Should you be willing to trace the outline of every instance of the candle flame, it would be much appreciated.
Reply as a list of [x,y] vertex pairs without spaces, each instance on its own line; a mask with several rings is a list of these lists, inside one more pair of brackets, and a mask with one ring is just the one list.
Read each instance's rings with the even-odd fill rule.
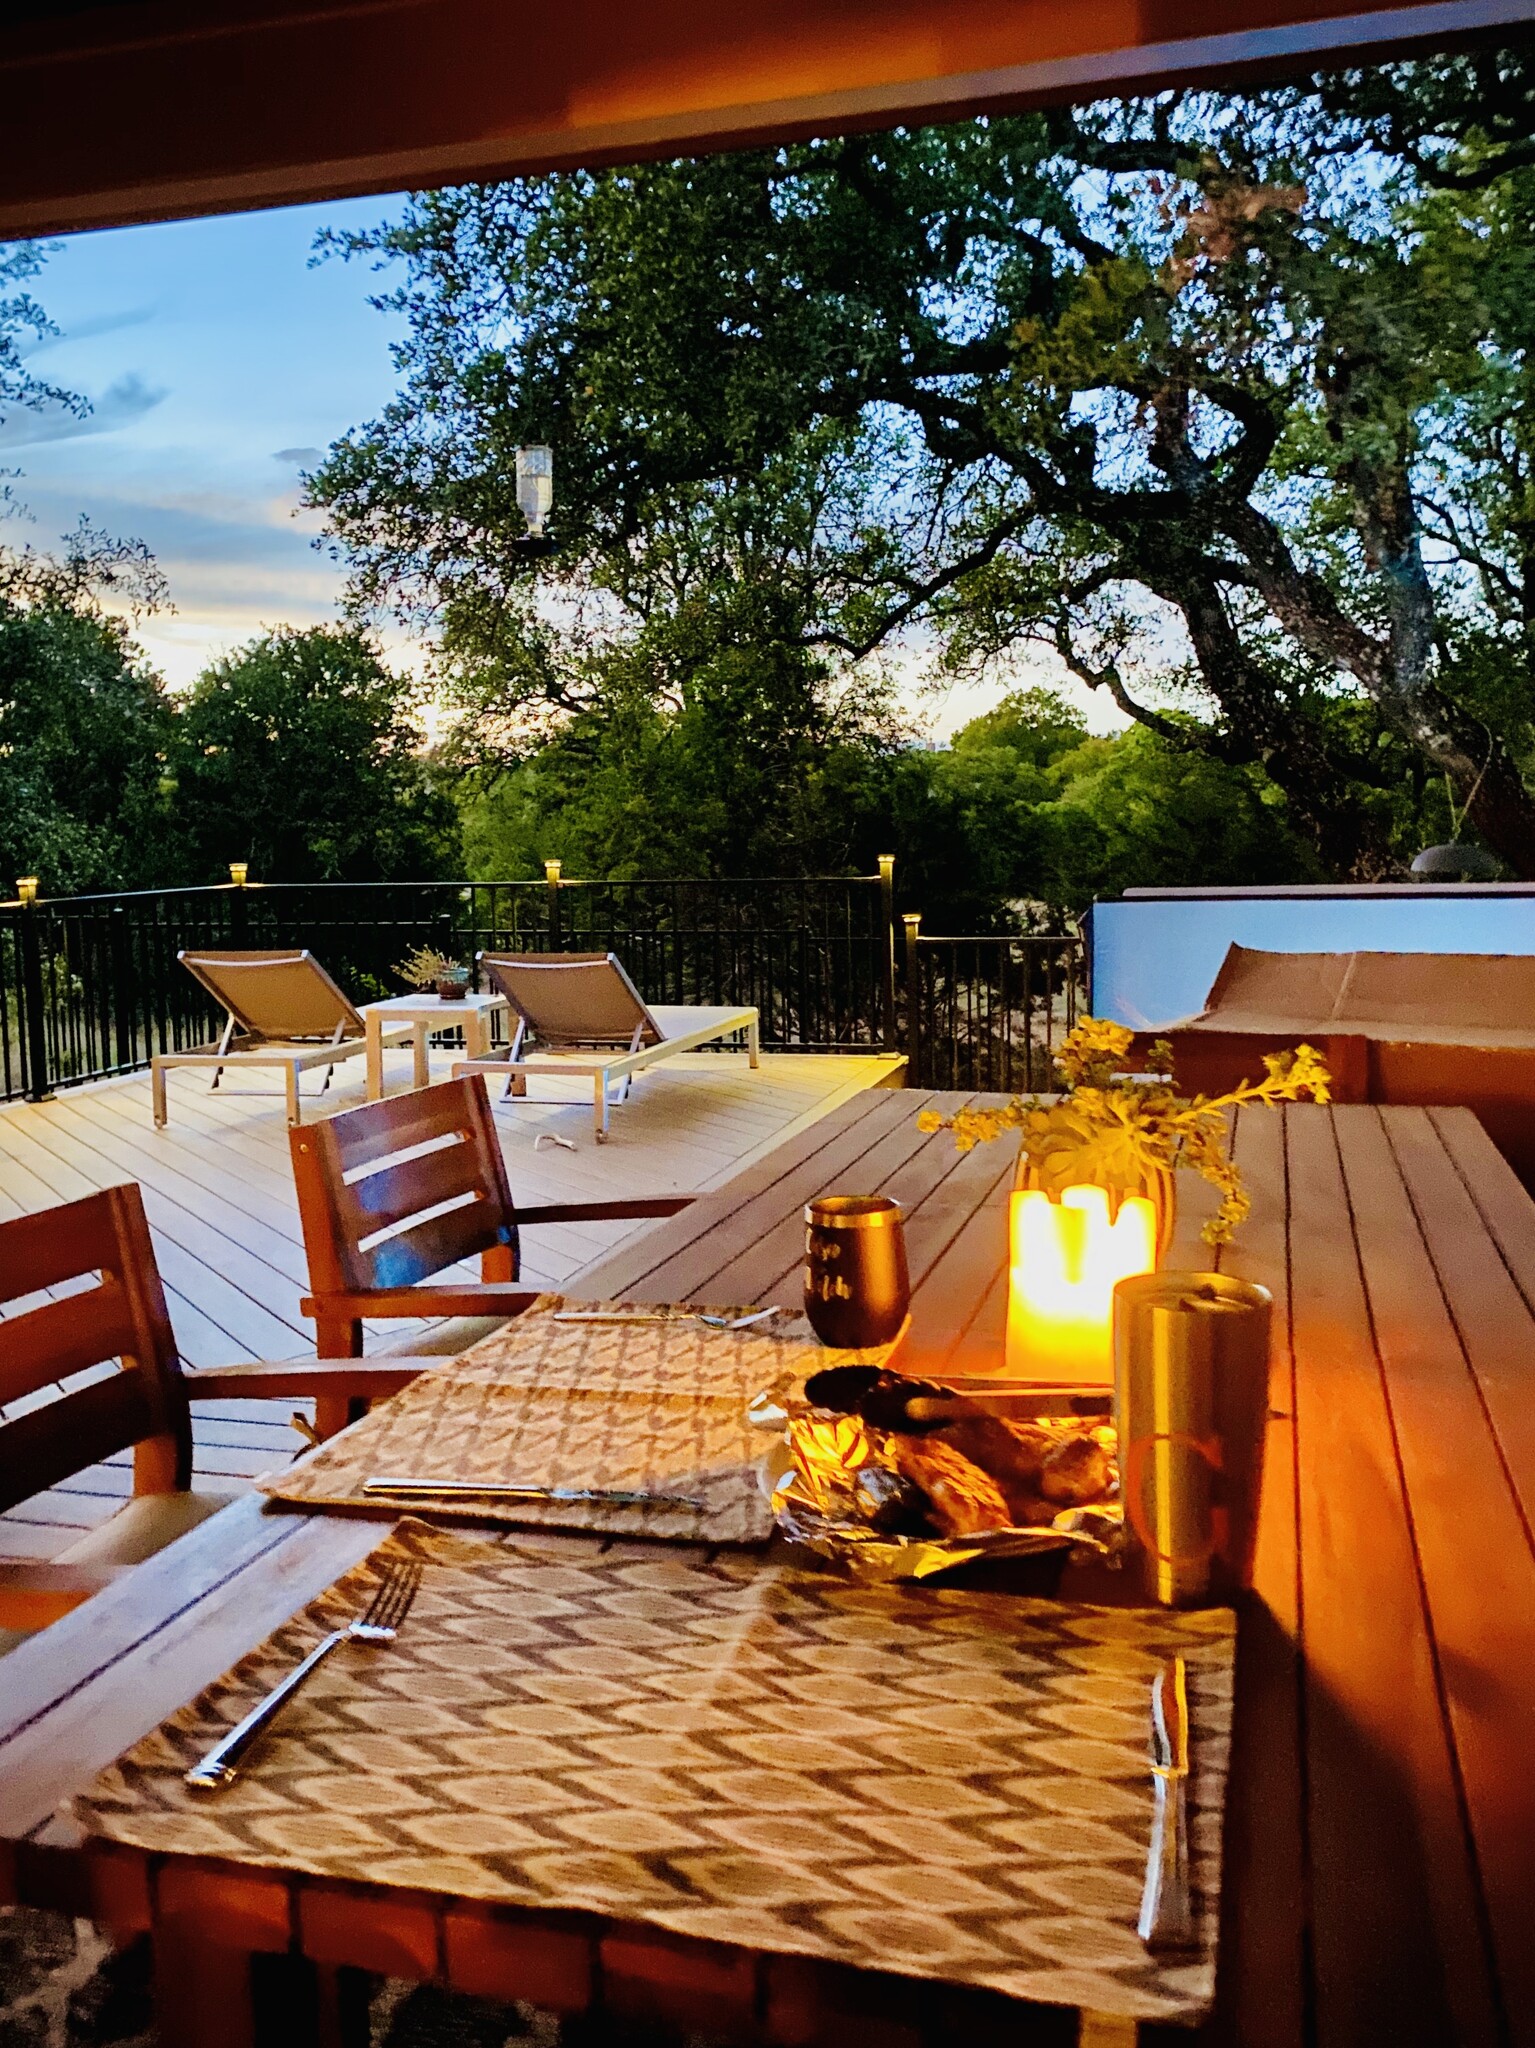
[[1125,1196],[1111,1222],[1108,1191],[1090,1184],[1065,1188],[1057,1202],[1041,1190],[1019,1190],[1012,1195],[1008,1346],[1009,1369],[1030,1375],[1102,1383],[1112,1378],[1112,1316],[1114,1287],[1120,1279],[1155,1270],[1158,1224],[1154,1205],[1144,1197]]

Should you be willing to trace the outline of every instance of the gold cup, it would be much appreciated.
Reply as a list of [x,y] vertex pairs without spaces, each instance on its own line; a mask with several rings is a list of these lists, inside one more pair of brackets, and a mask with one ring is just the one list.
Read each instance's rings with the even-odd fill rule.
[[828,1196],[813,1201],[805,1208],[806,1240],[805,1312],[820,1342],[836,1348],[863,1350],[887,1344],[899,1333],[909,1309],[910,1291],[900,1204],[886,1196]]
[[1124,1280],[1116,1287],[1114,1312],[1115,1416],[1126,1521],[1141,1554],[1147,1596],[1169,1607],[1218,1603],[1251,1583],[1266,1424],[1272,1298],[1263,1287],[1216,1273],[1162,1271]]

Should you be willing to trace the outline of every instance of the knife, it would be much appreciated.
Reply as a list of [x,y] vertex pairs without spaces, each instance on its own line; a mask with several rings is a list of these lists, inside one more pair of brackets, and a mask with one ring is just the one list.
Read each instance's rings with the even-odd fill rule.
[[376,1476],[364,1480],[361,1491],[366,1495],[386,1495],[403,1500],[451,1500],[532,1501],[597,1504],[606,1506],[657,1505],[705,1512],[706,1503],[695,1498],[647,1491],[501,1483],[476,1483],[467,1481],[415,1479],[406,1477]]
[[689,1319],[686,1313],[678,1314],[671,1311],[635,1311],[614,1309],[610,1310],[559,1311],[553,1313],[552,1320],[559,1323],[664,1323],[685,1321]]
[[1163,1665],[1152,1684],[1150,1707],[1152,1776],[1155,1802],[1151,1840],[1137,1931],[1150,1948],[1188,1947],[1195,1941],[1190,1896],[1186,1793],[1189,1766],[1186,1664],[1177,1656]]

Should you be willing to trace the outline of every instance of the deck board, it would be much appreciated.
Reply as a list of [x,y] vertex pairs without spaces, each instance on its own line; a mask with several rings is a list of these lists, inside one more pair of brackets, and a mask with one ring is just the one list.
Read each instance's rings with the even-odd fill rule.
[[[1269,1419],[1251,1600],[1239,1614],[1238,1664],[1245,1677],[1234,1702],[1233,1753],[1240,1771],[1261,1757],[1268,1772],[1267,1797],[1232,1805],[1221,1897],[1222,1961],[1212,2039],[1253,2048],[1292,2048],[1306,2039],[1307,1972],[1305,1795],[1301,1712],[1299,1498],[1288,1234],[1286,1113],[1253,1108],[1235,1112],[1232,1150],[1253,1199],[1253,1213],[1234,1240],[1213,1254],[1196,1235],[1174,1256],[1267,1286],[1274,1299]],[[1180,1220],[1194,1221],[1186,1174],[1179,1201]]]
[[[170,1076],[170,1123],[154,1130],[147,1074],[63,1092],[51,1103],[0,1107],[0,1219],[35,1211],[131,1179],[141,1186],[179,1348],[189,1367],[310,1355],[314,1334],[297,1307],[308,1281],[280,1091],[249,1075],[215,1092],[202,1074],[181,1071]],[[539,1078],[536,1099],[502,1103],[491,1090],[515,1196],[523,1205],[708,1191],[874,1087],[899,1079],[900,1062],[882,1055],[765,1056],[755,1072],[741,1055],[702,1053],[682,1056],[639,1077],[629,1100],[612,1111],[610,1142],[599,1148],[592,1137],[589,1083]],[[197,1485],[226,1492],[300,1447],[288,1418],[296,1403],[229,1401],[194,1408]],[[98,1521],[130,1490],[131,1469],[124,1458],[94,1469],[0,1517],[0,1556],[47,1557]],[[525,1274],[532,1284],[562,1288],[656,1224],[623,1221],[533,1228],[524,1234]],[[343,1067],[326,1095],[306,1076],[306,1119],[363,1101],[362,1062]],[[430,1322],[368,1325],[368,1349],[426,1333]],[[391,1091],[405,1079],[405,1061],[385,1064]],[[433,1055],[434,1078],[446,1078],[451,1055]],[[541,1134],[566,1139],[576,1148],[535,1144]]]
[[[1392,1258],[1422,1258],[1376,1117],[1288,1117],[1292,1263],[1304,1280],[1292,1303],[1297,1372],[1295,1425],[1300,1442],[1301,1613],[1306,1662],[1308,1816],[1318,2048],[1366,2039],[1476,2043],[1497,2039],[1495,2001],[1479,1918],[1477,1883],[1457,1796],[1455,1757],[1440,1705],[1439,1680],[1414,1539],[1413,1516],[1373,1312],[1386,1307]],[[1395,1355],[1400,1329],[1394,1300],[1379,1340],[1388,1361]],[[1436,1289],[1411,1312],[1432,1313]]]

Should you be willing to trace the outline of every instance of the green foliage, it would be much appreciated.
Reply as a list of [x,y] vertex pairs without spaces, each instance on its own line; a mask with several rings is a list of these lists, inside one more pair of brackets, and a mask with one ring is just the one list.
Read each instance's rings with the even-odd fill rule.
[[[341,628],[269,633],[205,672],[185,699],[173,700],[136,647],[124,620],[166,605],[165,581],[142,543],[114,541],[82,520],[57,555],[0,544],[0,891],[22,873],[37,874],[45,895],[226,878],[230,860],[243,858],[262,880],[385,879],[458,870],[455,808],[423,754],[410,687],[389,672],[366,636]],[[51,403],[85,411],[84,402],[31,376],[18,339],[55,331],[25,287],[41,266],[41,250],[19,244],[0,251],[0,418],[9,406]]]
[[[312,481],[365,605],[390,604],[436,623],[447,669],[473,669],[508,717],[586,702],[592,671],[552,653],[548,609],[512,546],[511,451],[521,438],[550,440],[558,457],[557,551],[544,592],[609,601],[592,631],[622,638],[755,586],[789,593],[776,635],[827,658],[829,678],[923,624],[959,670],[1038,642],[1164,740],[1284,790],[1290,823],[1328,873],[1372,877],[1398,861],[1394,797],[1357,768],[1385,734],[1411,777],[1449,783],[1515,872],[1535,871],[1535,799],[1524,782],[1535,568],[1529,377],[1535,105],[1528,58],[1516,53],[1394,67],[1370,81],[1154,98],[416,197],[399,222],[344,246],[404,270],[390,301],[407,319],[403,391],[383,417],[344,439]],[[690,670],[676,648],[653,671],[657,702],[686,695]],[[1334,705],[1366,707],[1374,730],[1331,716]],[[1166,716],[1178,690],[1195,723]]]
[[421,735],[411,716],[411,689],[387,669],[370,639],[345,628],[269,632],[204,671],[179,709],[172,748],[173,814],[189,880],[222,881],[231,859],[244,859],[261,880],[376,880],[449,874],[458,866],[452,808],[423,757]]
[[713,722],[713,705],[667,712],[637,689],[590,707],[516,769],[475,778],[465,789],[464,840],[468,872],[478,878],[537,876],[546,857],[561,858],[569,875],[732,874],[872,872],[880,852],[895,853],[902,900],[923,910],[929,930],[986,931],[1054,923],[1127,886],[1190,880],[1237,884],[1321,879],[1315,858],[1287,821],[1283,795],[1255,769],[1231,768],[1144,731],[1092,739],[1073,708],[1047,688],[1019,691],[961,729],[949,749],[930,751],[851,737],[814,736],[797,758],[782,750],[773,776],[763,776],[752,736]]
[[[924,907],[930,929],[982,930],[1053,920],[1128,887],[1201,882],[1236,885],[1322,879],[1314,859],[1287,819],[1283,795],[1258,771],[1230,767],[1138,728],[1111,738],[1088,738],[1063,702],[1047,691],[1028,691],[962,729],[948,753],[910,758],[899,851],[905,889]],[[909,832],[913,811],[926,812],[920,833]]]
[[[0,541],[0,894],[21,874],[36,874],[45,893],[104,890],[165,879],[162,759],[171,712],[160,678],[149,669],[122,619],[108,614],[102,601],[110,595],[132,615],[163,602],[165,585],[143,545],[112,540],[81,520],[57,556]],[[27,366],[27,347],[58,332],[28,288],[42,267],[45,251],[37,244],[0,246],[0,421],[16,407],[52,405],[79,415],[90,410],[84,398],[38,379]],[[0,514],[14,513],[9,487],[0,480]]]
[[[424,754],[413,699],[358,630],[271,634],[209,671],[175,708],[100,614],[101,589],[153,602],[151,565],[84,534],[63,563],[0,559],[0,592],[18,621],[0,784],[19,861],[74,878],[155,870],[214,880],[238,857],[264,878],[538,874],[547,856],[589,875],[867,871],[894,851],[905,897],[937,928],[982,930],[1052,920],[1133,883],[1380,879],[1469,815],[1515,874],[1535,868],[1535,63],[1513,50],[1235,95],[1199,92],[414,196],[398,221],[341,247],[397,269],[385,298],[406,320],[397,400],[337,444],[309,485],[349,566],[357,617],[392,610],[427,634],[435,687],[459,718],[446,759]],[[936,752],[912,745],[890,681],[917,661],[951,677],[1035,669],[1041,651],[1134,722],[1121,738],[1097,739],[1053,692],[1017,691]],[[39,258],[26,249],[0,257],[0,408],[52,395],[29,379],[16,340],[47,328],[25,288]],[[557,450],[553,560],[519,551],[513,452],[531,439]],[[90,708],[114,692],[138,706],[115,739]]]
[[1259,771],[1224,764],[1198,751],[1180,749],[1145,729],[1134,729],[1113,740],[1093,739],[1058,765],[1060,791],[1048,814],[1050,864],[1059,897],[1079,905],[1132,887],[1181,886],[1194,874],[1206,885],[1262,885],[1326,880],[1314,856],[1289,823],[1282,794]]
[[167,878],[161,774],[171,712],[158,677],[147,668],[121,624],[59,602],[27,606],[0,594],[0,890],[7,891],[19,873],[36,873],[46,894],[149,885]]
[[1082,715],[1056,690],[1036,685],[1008,693],[997,705],[968,722],[954,737],[954,752],[962,756],[999,747],[1040,770],[1046,770],[1082,745],[1090,735]]
[[653,694],[647,663],[639,654],[615,660],[605,671],[601,693],[516,766],[485,766],[469,775],[464,790],[464,845],[472,875],[537,875],[545,857],[562,858],[568,872],[615,876],[841,872],[862,863],[859,825],[887,753],[884,742],[861,727],[845,732],[802,653],[770,641],[763,649],[724,647],[689,674],[679,702]]

